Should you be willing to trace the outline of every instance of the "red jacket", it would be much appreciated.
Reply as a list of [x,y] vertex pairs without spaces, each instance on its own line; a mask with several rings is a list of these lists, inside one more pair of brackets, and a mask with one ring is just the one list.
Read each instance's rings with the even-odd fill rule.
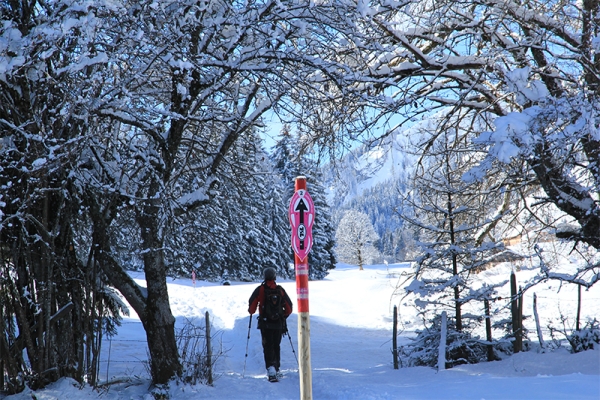
[[[256,288],[252,294],[249,300],[249,306],[248,311],[252,316],[256,311],[258,307],[259,312],[259,316],[261,316],[263,311],[264,301],[264,288],[262,284]],[[272,289],[279,287],[282,296],[284,309],[286,318],[291,314],[293,310],[293,306],[291,300],[284,289],[280,286],[278,286],[274,280],[269,280],[263,283],[267,285]]]

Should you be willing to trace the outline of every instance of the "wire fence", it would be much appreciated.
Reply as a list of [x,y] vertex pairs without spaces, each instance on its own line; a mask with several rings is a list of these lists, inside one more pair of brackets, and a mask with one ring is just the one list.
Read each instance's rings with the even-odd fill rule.
[[[150,378],[148,363],[148,348],[144,330],[140,321],[121,321],[121,328],[124,333],[119,338],[119,335],[103,337],[98,370],[98,380],[108,382],[116,378],[129,377]],[[135,336],[145,336],[138,338],[133,338],[121,337],[128,334]]]
[[[120,380],[124,377],[133,377],[142,379],[150,378],[150,359],[147,340],[145,331],[140,321],[122,321],[121,335],[126,337],[112,336],[103,337],[98,369],[98,381],[110,382],[114,380]],[[208,370],[208,383],[212,382],[212,374],[210,370],[213,362],[210,340],[207,336],[209,320],[208,311],[205,316],[205,323],[198,326],[189,321],[177,330],[176,335],[182,363],[190,369],[190,356],[196,362],[198,356],[207,357],[206,365]],[[199,375],[198,368],[204,368],[193,365],[192,372]],[[217,330],[212,333],[211,337],[219,335],[221,331]],[[217,352],[216,359],[221,355]],[[191,345],[193,349],[188,348]]]

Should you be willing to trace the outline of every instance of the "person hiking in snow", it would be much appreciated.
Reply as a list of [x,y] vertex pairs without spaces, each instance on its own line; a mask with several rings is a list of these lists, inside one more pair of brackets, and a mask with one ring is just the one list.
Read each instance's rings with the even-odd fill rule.
[[266,268],[264,271],[264,282],[255,289],[249,299],[249,306],[248,311],[252,316],[258,308],[259,313],[258,320],[258,328],[261,332],[262,342],[265,364],[270,381],[277,381],[277,376],[280,366],[280,345],[283,334],[287,332],[286,318],[292,313],[293,305],[285,290],[275,282],[276,278],[276,272],[274,268]]

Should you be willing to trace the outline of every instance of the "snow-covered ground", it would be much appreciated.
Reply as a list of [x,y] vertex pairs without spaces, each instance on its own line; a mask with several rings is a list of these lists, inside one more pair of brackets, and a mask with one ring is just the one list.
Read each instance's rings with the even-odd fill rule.
[[[570,355],[564,347],[550,352],[530,351],[516,354],[501,361],[461,366],[440,372],[428,367],[392,369],[392,312],[394,304],[398,304],[402,331],[398,345],[407,343],[414,330],[423,328],[407,298],[403,302],[393,293],[410,267],[406,264],[367,266],[363,272],[354,266],[340,264],[325,280],[309,282],[310,304],[312,391],[314,399],[574,399],[600,399],[600,349]],[[257,284],[236,282],[223,286],[201,281],[194,286],[190,280],[169,281],[169,292],[178,327],[190,321],[203,326],[205,311],[210,313],[215,352],[222,352],[215,366],[215,381],[213,386],[171,385],[170,399],[300,399],[298,368],[292,347],[298,355],[297,332],[297,314],[293,314],[288,321],[291,342],[287,335],[282,342],[282,369],[285,375],[279,383],[269,383],[266,378],[259,333],[253,320],[248,344],[248,327],[247,300]],[[124,320],[117,336],[103,342],[100,380],[117,382],[98,392],[88,388],[80,390],[72,380],[64,379],[43,390],[10,396],[8,400],[95,399],[135,399],[150,400],[148,375],[144,361],[147,357],[144,332],[138,318],[134,314]],[[569,316],[571,325],[575,314],[577,294],[573,288],[546,283],[530,290],[525,298],[525,315],[532,315],[529,297],[536,291],[541,325],[556,322],[561,314]],[[600,316],[600,284],[583,293],[582,321]],[[486,279],[508,279],[511,270],[506,265],[485,273]],[[531,342],[538,342],[532,317],[523,322],[529,330]],[[295,281],[279,281],[294,301]],[[526,279],[531,272],[517,272],[517,279]]]

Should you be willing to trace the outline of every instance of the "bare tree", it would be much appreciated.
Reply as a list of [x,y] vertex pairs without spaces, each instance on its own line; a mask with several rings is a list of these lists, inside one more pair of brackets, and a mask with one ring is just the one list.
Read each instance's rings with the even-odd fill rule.
[[543,187],[547,200],[575,221],[578,229],[561,232],[562,236],[600,248],[600,172],[599,168],[600,144],[596,133],[600,125],[598,111],[600,56],[596,48],[600,26],[597,15],[598,1],[550,3],[541,1],[523,3],[509,0],[471,2],[447,0],[432,2],[409,2],[399,7],[382,2],[363,11],[364,30],[373,40],[363,48],[364,57],[372,61],[368,72],[373,80],[369,86],[373,92],[381,91],[377,97],[385,115],[393,114],[401,125],[420,115],[427,116],[440,109],[450,110],[451,115],[463,115],[473,121],[485,119],[488,125],[479,125],[473,133],[492,131],[491,135],[481,135],[478,140],[486,140],[490,147],[490,161],[482,164],[485,168],[493,160],[508,162],[516,157],[526,160],[529,174],[521,177]]
[[106,278],[97,264],[87,257],[91,251],[86,228],[81,196],[72,173],[81,151],[83,138],[94,130],[86,111],[88,95],[95,87],[95,64],[103,58],[82,51],[90,46],[95,25],[87,23],[84,10],[63,3],[27,2],[1,2],[0,9],[2,23],[0,29],[0,196],[2,200],[0,215],[0,263],[2,331],[0,339],[10,392],[21,391],[26,383],[32,387],[40,387],[63,376],[70,376],[82,382],[85,378],[94,385],[102,332],[117,321],[123,305],[107,286]]
[[[244,3],[213,1],[202,5],[195,2],[165,1],[157,8],[135,2],[131,4],[131,10],[107,31],[110,54],[104,81],[107,85],[100,93],[92,111],[113,134],[90,139],[87,155],[92,174],[80,173],[87,189],[96,242],[96,254],[107,275],[140,316],[147,332],[153,378],[156,383],[164,383],[180,370],[173,331],[174,319],[170,312],[166,287],[165,234],[180,216],[209,202],[218,195],[224,165],[231,172],[228,156],[245,132],[261,124],[263,116],[271,110],[286,112],[293,118],[303,116],[304,104],[316,104],[323,95],[316,89],[330,81],[335,85],[341,85],[340,66],[323,58],[334,53],[335,44],[312,36],[333,30],[320,20],[329,13],[304,5],[282,6],[277,1],[255,1]],[[121,207],[130,207],[134,212],[141,239],[147,288],[143,290],[129,278],[111,256],[110,240],[105,233]]]
[[[33,217],[23,219],[22,236],[31,239],[28,252],[15,251],[38,259],[33,263],[40,273],[48,274],[43,266],[55,261],[56,249],[74,257],[72,262],[99,271],[123,295],[141,319],[147,334],[152,380],[160,385],[181,372],[166,285],[168,235],[185,214],[200,209],[222,194],[219,190],[227,175],[237,173],[233,150],[248,131],[264,125],[263,117],[271,111],[290,121],[310,126],[324,103],[352,105],[345,97],[349,70],[335,58],[342,43],[352,37],[348,21],[339,17],[335,5],[257,0],[248,2],[173,0],[146,2],[124,0],[115,2],[3,2],[0,7],[9,20],[0,27],[0,78],[2,102],[0,124],[9,157],[3,167],[12,174],[4,183],[3,202],[19,205]],[[115,253],[115,244],[122,235],[116,221],[131,216],[136,223],[130,227],[131,240],[140,244],[147,286],[142,288],[127,273]],[[308,136],[305,145],[332,144],[341,139],[336,130],[322,130]],[[54,304],[42,297],[39,304],[47,310],[37,320],[49,330]],[[3,220],[3,227],[11,225],[25,213],[12,209]],[[81,219],[83,223],[77,229],[86,235],[80,239],[68,229],[70,222]],[[22,193],[35,194],[29,202],[17,202]],[[350,112],[342,112],[336,122],[356,117]],[[34,364],[50,353],[30,355]],[[51,360],[40,364],[40,371],[46,370],[54,364]],[[54,237],[61,234],[60,249]],[[51,284],[46,274],[39,280]],[[44,178],[55,184],[43,185]]]
[[[536,204],[551,204],[571,221],[561,229],[551,226],[559,237],[600,250],[600,141],[597,134],[599,127],[600,71],[598,1],[575,2],[515,1],[477,1],[444,0],[432,2],[411,1],[400,4],[380,1],[363,6],[359,23],[363,41],[357,49],[369,67],[354,75],[360,77],[360,87],[369,94],[369,105],[380,109],[379,122],[389,124],[389,129],[378,137],[387,135],[398,127],[413,123],[418,119],[427,119],[443,109],[448,121],[461,119],[464,125],[472,124],[469,135],[477,142],[488,146],[488,155],[473,171],[481,180],[496,163],[504,165],[501,170],[508,185],[519,186],[526,184],[541,188],[543,195]],[[440,123],[437,136],[442,136],[448,124]],[[591,263],[587,271],[597,271],[598,263]],[[592,278],[585,285],[594,284],[598,278]],[[438,139],[434,134],[429,144]]]

